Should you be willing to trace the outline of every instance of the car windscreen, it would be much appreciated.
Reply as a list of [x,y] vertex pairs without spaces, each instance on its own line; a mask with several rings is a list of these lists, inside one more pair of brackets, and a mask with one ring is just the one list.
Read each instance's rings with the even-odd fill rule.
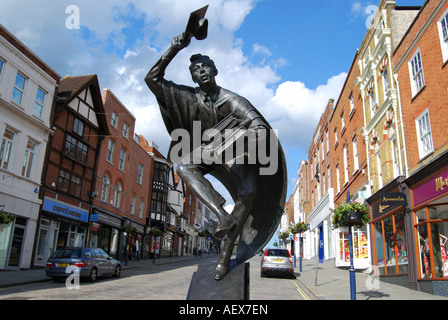
[[61,250],[57,250],[52,256],[52,258],[63,258],[61,259],[68,258],[81,258],[82,250],[80,249],[59,249]]
[[288,251],[286,250],[270,249],[267,254],[267,256],[276,256],[285,257],[289,257]]

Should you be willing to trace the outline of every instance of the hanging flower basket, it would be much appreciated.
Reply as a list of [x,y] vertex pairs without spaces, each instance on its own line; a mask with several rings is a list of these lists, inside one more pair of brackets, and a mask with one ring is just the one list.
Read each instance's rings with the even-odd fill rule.
[[129,235],[136,235],[138,231],[137,228],[130,225],[126,225],[124,226],[123,227],[123,231],[127,233]]
[[332,219],[332,225],[333,229],[341,227],[354,226],[361,227],[367,224],[370,220],[370,216],[366,206],[360,204],[356,202],[351,202],[349,203],[340,203],[336,209],[332,209],[333,214]]
[[9,225],[13,220],[14,222],[15,217],[12,215],[4,212],[0,212],[0,225]]
[[205,232],[199,232],[198,235],[200,237],[206,237],[207,235],[207,233]]
[[299,222],[296,224],[291,226],[290,228],[290,232],[293,234],[303,233],[307,231],[308,229],[308,225],[303,222]]
[[155,228],[151,229],[148,233],[152,236],[159,237],[163,236],[163,232],[157,229],[153,229]]

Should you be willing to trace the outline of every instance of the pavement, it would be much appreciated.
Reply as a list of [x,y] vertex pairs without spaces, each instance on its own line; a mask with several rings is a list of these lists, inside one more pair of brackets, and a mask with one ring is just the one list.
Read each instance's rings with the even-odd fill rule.
[[[304,296],[308,297],[312,300],[350,300],[350,282],[349,271],[346,269],[335,268],[333,259],[326,261],[322,264],[318,263],[317,276],[316,281],[316,259],[302,260],[302,272],[299,271],[299,262],[297,259],[295,273],[296,277],[295,281],[300,284]],[[417,291],[401,286],[384,282],[377,278],[364,272],[356,272],[356,300],[448,300],[448,298]],[[49,281],[53,280],[45,275],[45,269],[33,269],[29,270],[7,271],[0,271],[0,288],[4,288]],[[149,268],[162,265],[179,263],[192,260],[216,257],[216,255],[205,255],[201,258],[189,255],[188,256],[168,258],[156,259],[154,264],[152,259],[135,261],[128,261],[128,267],[122,263],[122,271],[139,268]],[[251,268],[257,268],[259,264],[251,264]]]
[[[350,275],[348,268],[338,268],[334,266],[334,259],[328,260],[318,264],[317,275],[316,272],[316,266],[317,258],[302,261],[302,272],[299,272],[299,261],[297,258],[295,271],[296,281],[301,284],[307,295],[313,300],[351,300]],[[355,271],[356,287],[356,300],[448,300],[448,298],[410,289],[406,287],[381,281],[381,279],[365,272],[359,271]]]

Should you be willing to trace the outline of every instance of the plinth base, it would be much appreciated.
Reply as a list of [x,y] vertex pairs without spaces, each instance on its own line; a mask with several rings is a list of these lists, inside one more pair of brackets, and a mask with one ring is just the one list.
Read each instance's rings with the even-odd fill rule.
[[230,274],[222,280],[218,281],[214,279],[214,271],[215,263],[199,265],[197,272],[194,273],[191,281],[189,291],[187,296],[187,300],[249,300],[249,263],[237,264],[235,260],[232,260],[230,264]]

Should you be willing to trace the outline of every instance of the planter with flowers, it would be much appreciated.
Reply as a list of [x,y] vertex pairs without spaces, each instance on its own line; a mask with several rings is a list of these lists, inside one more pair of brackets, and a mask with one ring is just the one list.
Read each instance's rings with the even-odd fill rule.
[[352,226],[361,227],[369,223],[370,219],[370,215],[368,211],[366,206],[356,202],[345,203],[340,203],[336,209],[332,209],[333,214],[332,219],[332,223],[333,229],[337,228],[342,227]]

